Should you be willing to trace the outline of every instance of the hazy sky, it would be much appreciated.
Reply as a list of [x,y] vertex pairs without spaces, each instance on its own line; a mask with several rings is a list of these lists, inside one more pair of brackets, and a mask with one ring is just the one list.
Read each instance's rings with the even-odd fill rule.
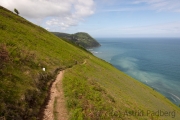
[[83,32],[87,32],[94,37],[180,37],[180,0],[0,0],[0,5],[5,7],[12,11],[16,8],[19,12],[21,16],[29,20],[34,23],[39,25],[51,31],[65,32],[70,33]]

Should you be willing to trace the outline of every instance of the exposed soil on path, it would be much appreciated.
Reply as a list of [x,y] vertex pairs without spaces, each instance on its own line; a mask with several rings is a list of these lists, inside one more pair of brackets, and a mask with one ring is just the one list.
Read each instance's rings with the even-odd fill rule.
[[54,81],[50,90],[50,99],[44,111],[44,113],[43,120],[66,120],[68,119],[68,115],[67,111],[65,107],[65,103],[63,90],[62,85],[62,80],[64,71],[60,71],[60,72],[57,76],[56,80]]
[[87,60],[86,62],[86,58],[82,64],[84,64],[82,65],[86,64]]

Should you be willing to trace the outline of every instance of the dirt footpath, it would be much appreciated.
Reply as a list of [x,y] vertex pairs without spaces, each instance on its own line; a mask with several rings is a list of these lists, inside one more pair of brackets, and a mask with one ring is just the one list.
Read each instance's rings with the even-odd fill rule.
[[44,113],[43,120],[68,120],[68,115],[65,105],[64,95],[62,86],[62,82],[64,71],[60,71],[60,72],[57,76],[56,80],[53,83],[50,91],[51,95],[50,93],[50,99],[47,105],[45,111],[44,109]]

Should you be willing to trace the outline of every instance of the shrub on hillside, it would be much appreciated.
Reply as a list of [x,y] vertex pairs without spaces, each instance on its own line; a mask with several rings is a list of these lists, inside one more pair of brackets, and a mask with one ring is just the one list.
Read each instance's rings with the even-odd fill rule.
[[19,12],[15,7],[14,11],[18,16],[19,14]]

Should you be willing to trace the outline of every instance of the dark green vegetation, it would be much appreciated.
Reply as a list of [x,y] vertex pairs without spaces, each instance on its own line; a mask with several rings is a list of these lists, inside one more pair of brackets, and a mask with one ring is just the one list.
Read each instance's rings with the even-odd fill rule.
[[[47,95],[48,88],[55,77],[57,72],[62,69],[66,69],[63,81],[64,91],[70,118],[71,120],[92,119],[98,120],[103,119],[136,119],[134,120],[143,119],[141,120],[152,119],[156,120],[159,119],[168,120],[172,119],[176,120],[180,120],[180,109],[163,96],[152,89],[146,86],[123,73],[104,61],[97,58],[85,50],[60,39],[47,31],[46,30],[31,23],[17,15],[1,7],[0,8],[0,118],[4,117],[8,120],[32,120],[38,119],[37,117],[44,102]],[[171,115],[161,117],[148,115],[145,113],[149,110],[156,112],[156,111],[160,110],[171,112],[175,110],[175,118]],[[144,110],[144,116],[136,115],[124,116],[125,112],[139,111],[137,110]],[[47,71],[41,71],[45,67]],[[55,100],[55,105],[57,104]]]
[[18,15],[19,15],[19,11],[16,9],[14,9],[14,12]]
[[85,48],[88,48],[97,47],[101,45],[93,38],[87,33],[81,32],[73,34],[62,33],[56,32],[52,32],[52,33],[61,38],[76,44],[77,45],[81,46]]

